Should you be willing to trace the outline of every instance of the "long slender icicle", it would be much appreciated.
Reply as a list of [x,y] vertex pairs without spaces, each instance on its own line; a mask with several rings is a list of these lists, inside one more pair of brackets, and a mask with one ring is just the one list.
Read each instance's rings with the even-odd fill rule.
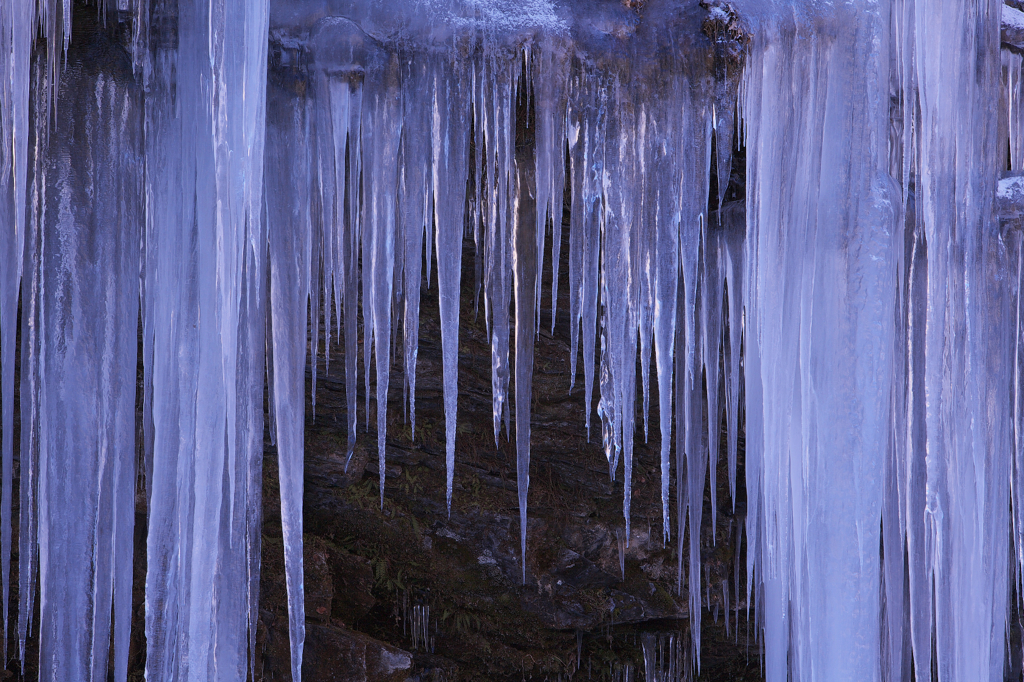
[[[552,269],[551,312],[551,327],[554,332],[557,309],[562,224],[565,159],[565,127],[567,100],[567,72],[569,64],[567,46],[562,43],[559,36],[545,36],[545,40],[533,54],[533,98],[537,131],[535,160],[537,189],[537,248],[542,252],[547,219],[551,221],[552,229],[551,263]],[[538,276],[538,313],[540,306],[540,280]],[[538,273],[542,268],[542,262],[538,262]]]
[[[450,78],[435,64],[433,77],[432,128],[434,219],[436,226],[436,250],[438,270],[438,291],[441,323],[443,368],[443,391],[446,438],[446,503],[450,514],[453,483],[458,392],[459,309],[465,198],[468,166],[469,94],[463,90],[465,78]],[[460,68],[454,63],[449,63],[453,70]]]
[[364,260],[363,269],[371,273],[370,312],[376,364],[377,432],[381,506],[384,499],[387,404],[391,358],[391,313],[395,266],[397,175],[393,160],[397,158],[401,129],[401,106],[397,58],[373,65],[379,72],[377,86],[364,101],[368,109],[364,117],[365,134],[370,142],[364,148],[364,210],[369,214],[365,224],[364,243],[370,246],[363,251],[371,254],[369,262]]
[[430,162],[431,124],[430,111],[425,107],[421,106],[417,94],[426,91],[428,74],[425,65],[410,59],[404,68],[403,83],[402,183],[400,188],[401,234],[403,253],[404,280],[403,303],[404,380],[407,388],[411,435],[415,438],[416,419],[415,415],[416,369],[418,355],[420,291],[422,274],[425,222],[431,219],[432,207]]
[[[534,159],[530,158],[534,145],[530,144],[534,129],[522,124],[527,115],[516,115],[516,145],[512,236],[513,240],[512,262],[514,274],[515,306],[515,400],[516,426],[517,479],[520,519],[520,537],[523,584],[526,585],[527,571],[526,543],[527,539],[527,504],[529,484],[530,452],[530,422],[532,411],[532,383],[534,348],[537,325],[537,292],[542,244],[538,245],[537,232],[543,233],[543,223],[536,203],[536,185],[538,181]],[[524,101],[529,94],[519,89],[517,109],[529,107]]]
[[307,103],[301,99],[290,101],[274,89],[268,95],[268,113],[281,123],[267,138],[267,165],[288,170],[281,185],[267,179],[267,216],[270,251],[270,311],[273,318],[274,397],[278,439],[279,478],[282,497],[282,522],[286,561],[286,578],[289,600],[289,629],[291,640],[292,678],[299,681],[304,636],[301,503],[303,486],[304,382],[306,359],[305,335],[310,281],[311,227],[306,198],[309,190],[310,160],[307,156],[309,127]]

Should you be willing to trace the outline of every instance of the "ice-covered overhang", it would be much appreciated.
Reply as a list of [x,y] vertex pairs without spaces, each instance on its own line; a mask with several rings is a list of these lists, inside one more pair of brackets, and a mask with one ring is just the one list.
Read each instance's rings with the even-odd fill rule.
[[1008,47],[1012,49],[1024,49],[1024,11],[1021,11],[1024,4],[1017,0],[1013,0],[1003,6],[1002,12],[1001,33],[1001,40],[1004,47]]
[[271,63],[283,66],[318,66],[329,69],[359,55],[348,49],[352,41],[366,40],[377,47],[407,55],[440,50],[456,50],[453,54],[467,56],[479,49],[528,48],[541,40],[562,45],[575,55],[612,69],[615,64],[630,64],[631,78],[655,78],[668,59],[678,64],[680,56],[695,57],[711,70],[715,53],[738,62],[748,33],[733,5],[718,1],[677,0],[652,3],[641,0],[469,0],[454,3],[425,0],[392,3],[351,0],[297,0],[270,3]]
[[[324,50],[312,58],[310,47],[319,35],[324,42],[337,41],[342,23],[354,34],[362,34],[377,46],[407,54],[454,48],[466,56],[483,44],[527,47],[541,39],[553,40],[572,47],[575,54],[609,66],[630,60],[634,78],[638,67],[653,74],[664,66],[658,55],[724,56],[737,64],[756,27],[777,13],[792,14],[798,23],[813,24],[828,18],[820,3],[795,1],[753,3],[748,0],[678,0],[651,3],[646,0],[463,0],[456,2],[433,0],[410,0],[399,2],[348,0],[277,0],[270,3],[271,64],[281,66],[309,66],[313,62],[330,69],[332,60],[345,59],[339,50]],[[1001,40],[1004,49],[1024,51],[1024,0],[1009,0],[1002,9]],[[716,70],[712,62],[707,62],[708,71]]]

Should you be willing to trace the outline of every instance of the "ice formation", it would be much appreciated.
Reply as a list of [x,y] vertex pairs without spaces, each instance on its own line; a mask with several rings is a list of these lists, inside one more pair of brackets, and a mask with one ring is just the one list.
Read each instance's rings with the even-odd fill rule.
[[[570,198],[568,272],[572,381],[583,355],[584,413],[624,490],[622,544],[629,543],[633,449],[640,417],[647,436],[652,354],[659,408],[663,536],[679,548],[678,591],[689,599],[692,652],[699,667],[702,571],[699,543],[705,485],[716,489],[717,459],[726,456],[733,500],[741,431],[746,465],[747,602],[756,604],[769,680],[952,680],[1002,677],[1009,597],[1024,568],[1023,247],[1022,13],[993,0],[734,0],[575,3],[564,0],[375,3],[225,0],[135,0],[115,8],[133,25],[129,59],[94,54],[71,40],[71,2],[16,0],[0,5],[0,429],[0,566],[4,625],[9,622],[16,335],[21,327],[18,656],[23,658],[34,598],[39,600],[41,679],[84,679],[125,679],[132,576],[138,399],[148,515],[146,599],[147,679],[242,680],[252,668],[259,576],[264,385],[269,387],[280,475],[293,676],[300,677],[304,635],[301,513],[306,359],[337,340],[344,344],[349,456],[356,442],[358,381],[374,396],[382,503],[391,357],[401,358],[413,437],[420,296],[440,297],[448,509],[455,466],[460,298],[464,239],[472,238],[491,349],[494,438],[516,436],[522,575],[526,581],[533,343],[557,292],[565,191]],[[644,641],[646,670],[678,670],[678,642]],[[736,144],[746,148],[746,202],[724,203]],[[744,597],[739,574],[722,586],[725,603]],[[545,258],[556,272],[550,295],[540,289]],[[140,317],[144,386],[135,396]]]

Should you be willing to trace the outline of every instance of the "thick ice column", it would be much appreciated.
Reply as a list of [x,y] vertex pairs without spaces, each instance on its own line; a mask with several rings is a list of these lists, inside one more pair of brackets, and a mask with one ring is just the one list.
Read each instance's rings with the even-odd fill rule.
[[[992,204],[997,173],[1005,162],[1006,139],[998,139],[998,110],[991,104],[998,99],[1000,61],[998,56],[1001,3],[981,1],[962,3],[926,2],[906,3],[904,18],[912,28],[913,79],[905,81],[904,98],[917,97],[920,114],[915,126],[918,161],[916,209],[927,250],[923,367],[926,437],[925,464],[926,480],[924,516],[907,519],[924,532],[924,573],[934,587],[933,618],[939,680],[998,679],[1002,674],[1006,609],[1009,460],[1009,352],[1011,316],[1005,286],[1005,246],[993,218]],[[928,660],[924,636],[915,638],[914,662]],[[912,591],[911,618],[922,613]]]
[[[146,370],[152,381],[152,479],[150,489],[147,588],[147,676],[163,679],[243,679],[251,654],[254,578],[259,542],[253,537],[259,506],[256,446],[246,429],[260,427],[261,385],[254,377],[263,370],[262,308],[264,234],[260,223],[266,72],[266,3],[198,2],[177,4],[177,43],[155,40],[146,71],[151,74],[147,103],[148,220],[146,242],[144,339]],[[283,509],[301,508],[301,501],[285,491]]]
[[27,1],[6,3],[0,10],[0,75],[4,79],[0,89],[0,212],[0,476],[2,483],[0,494],[0,576],[2,581],[3,655],[6,661],[8,616],[9,612],[13,477],[14,368],[19,289],[21,280],[26,229],[26,183],[28,164],[27,156],[29,136],[28,124],[30,63],[35,4]]
[[[40,215],[37,210],[26,214],[22,283],[26,292],[21,313],[22,336],[20,349],[22,361],[20,389],[21,403],[21,416],[19,508],[19,603],[17,632],[19,660],[24,661],[27,637],[32,627],[36,591],[36,577],[38,569],[38,520],[37,500],[39,469],[39,447],[40,409],[39,389],[40,369],[39,357],[40,349],[40,296],[36,293],[42,283],[40,263]],[[46,145],[48,126],[38,126],[31,142],[33,179],[27,193],[35,205],[41,205],[46,191],[42,169],[44,157],[41,151]],[[45,70],[35,68],[31,82],[37,94],[47,89]]]
[[[899,191],[887,174],[888,82],[888,7],[866,2],[832,17],[849,28],[832,38],[784,25],[762,35],[765,41],[751,52],[743,112],[747,134],[748,192],[748,245],[745,281],[748,322],[746,338],[748,399],[747,466],[750,501],[761,507],[748,515],[748,536],[762,544],[755,569],[764,588],[767,679],[871,680],[879,676],[879,543],[884,457],[891,442],[891,390],[893,375],[896,273]],[[754,442],[753,422],[763,425],[763,443]]]
[[1019,171],[1024,170],[1024,60],[1019,53],[1002,50],[1001,57],[1004,78],[1006,87],[1005,94],[1006,101],[1007,131],[1010,155],[1010,166],[1012,170]]
[[[147,472],[148,514],[146,598],[147,676],[178,680],[187,676],[184,659],[187,652],[179,650],[178,635],[187,622],[185,613],[190,595],[184,589],[192,543],[186,524],[191,503],[191,476],[194,441],[194,425],[186,396],[196,394],[195,378],[189,367],[196,354],[195,326],[198,321],[194,294],[196,278],[194,260],[185,257],[192,230],[191,202],[182,201],[182,196],[195,197],[194,152],[182,136],[182,122],[175,117],[172,96],[177,49],[157,46],[152,62],[154,66],[146,108],[147,164],[164,169],[162,173],[153,173],[147,181],[147,200],[151,208],[147,217],[144,292],[144,344],[145,372],[153,388],[145,409],[152,422],[151,465]],[[179,356],[185,361],[182,367],[175,361]]]
[[38,355],[26,359],[39,365],[31,370],[38,378],[39,470],[38,524],[40,599],[40,679],[106,680],[111,640],[114,647],[114,680],[126,679],[133,567],[133,537],[136,472],[135,402],[140,232],[142,224],[142,129],[141,92],[132,82],[129,63],[80,47],[72,48],[61,76],[60,106],[48,137],[43,134],[41,176],[37,176],[39,229],[33,232],[40,264],[29,291],[39,327]]

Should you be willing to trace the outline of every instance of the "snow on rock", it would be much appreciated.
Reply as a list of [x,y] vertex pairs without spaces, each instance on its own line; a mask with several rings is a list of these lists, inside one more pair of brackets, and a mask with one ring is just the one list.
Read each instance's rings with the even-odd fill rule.
[[1001,23],[1001,38],[1002,42],[1018,48],[1024,48],[1024,12],[1007,4],[1002,6]]

